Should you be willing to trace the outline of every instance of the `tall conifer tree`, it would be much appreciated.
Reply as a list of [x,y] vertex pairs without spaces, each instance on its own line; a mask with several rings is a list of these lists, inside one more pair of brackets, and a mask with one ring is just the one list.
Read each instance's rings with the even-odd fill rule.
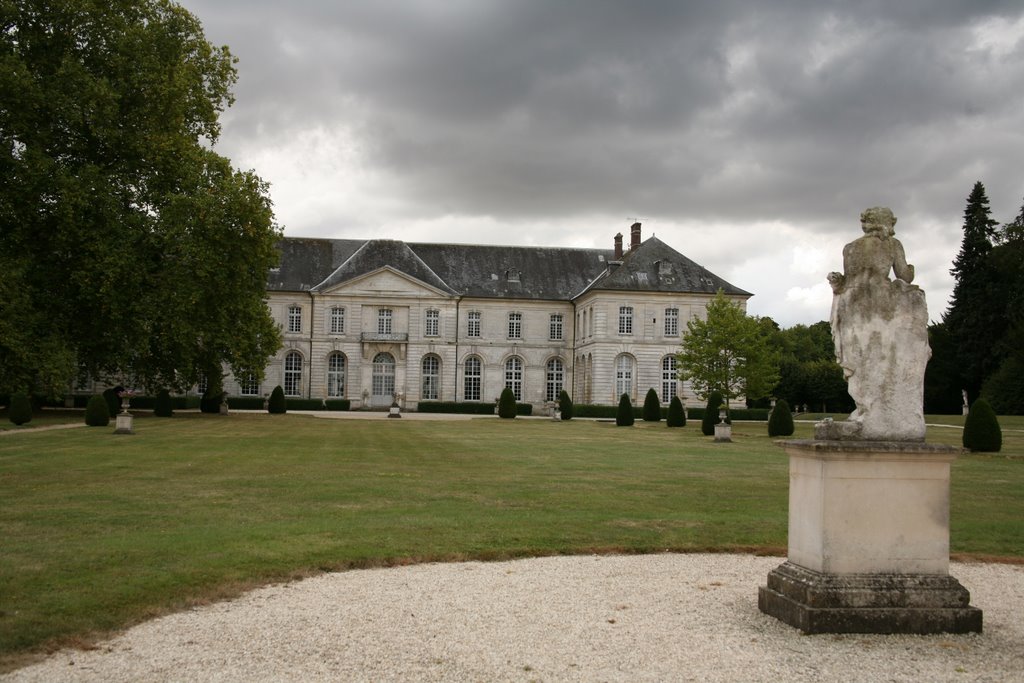
[[1001,338],[1005,325],[1003,317],[1004,308],[989,258],[993,247],[992,239],[995,235],[997,222],[991,218],[989,203],[983,184],[979,181],[975,183],[964,211],[963,240],[951,273],[956,279],[951,304],[943,320],[954,342],[962,382],[972,401],[977,397],[983,381],[998,365],[998,359],[993,353],[993,341]]

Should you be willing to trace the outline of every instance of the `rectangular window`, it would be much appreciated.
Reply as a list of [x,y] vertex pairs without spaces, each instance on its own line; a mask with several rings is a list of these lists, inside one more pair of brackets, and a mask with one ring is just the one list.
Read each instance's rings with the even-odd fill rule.
[[380,309],[378,312],[377,331],[379,335],[390,335],[392,332],[392,309]]
[[563,340],[563,318],[562,314],[552,314],[550,317],[549,334],[550,340]]
[[630,306],[621,306],[619,309],[619,314],[618,333],[621,335],[631,335],[633,332],[633,308]]
[[522,313],[510,313],[508,316],[508,339],[521,339],[522,333]]
[[430,337],[435,336],[439,336],[439,310],[434,309],[426,310],[425,325],[424,335]]
[[345,309],[342,307],[332,307],[330,315],[330,333],[335,334],[344,334],[345,328]]
[[481,313],[476,311],[472,311],[467,313],[467,337],[481,337]]
[[675,337],[679,335],[679,312],[678,308],[665,308],[664,331],[664,335],[667,337]]
[[300,333],[302,330],[302,310],[300,306],[290,306],[288,309],[288,333]]
[[240,381],[240,391],[243,396],[259,396],[260,383],[256,379],[254,375],[250,373]]

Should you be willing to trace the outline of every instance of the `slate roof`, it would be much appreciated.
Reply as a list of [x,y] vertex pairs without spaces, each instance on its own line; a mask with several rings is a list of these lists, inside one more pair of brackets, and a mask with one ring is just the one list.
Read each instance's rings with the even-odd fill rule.
[[711,273],[656,238],[652,237],[624,256],[621,264],[611,264],[612,250],[553,247],[521,247],[453,244],[409,243],[393,240],[367,240],[284,238],[279,244],[281,256],[279,268],[270,270],[267,288],[272,291],[322,291],[385,266],[389,266],[439,290],[455,295],[485,298],[508,298],[550,300],[571,300],[586,291],[597,290],[651,292],[715,293],[720,287],[727,295],[752,296]]
[[720,288],[727,294],[750,297],[751,293],[738,288],[704,268],[655,237],[643,241],[636,249],[625,255],[621,264],[600,275],[587,290],[641,291],[715,294]]

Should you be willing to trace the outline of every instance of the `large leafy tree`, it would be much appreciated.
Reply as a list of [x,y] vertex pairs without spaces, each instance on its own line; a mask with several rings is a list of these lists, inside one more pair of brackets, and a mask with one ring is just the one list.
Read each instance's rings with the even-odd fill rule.
[[951,271],[956,280],[949,310],[944,317],[946,328],[953,342],[962,383],[972,401],[977,397],[983,381],[998,365],[999,360],[993,352],[993,340],[1000,339],[1005,331],[1003,294],[997,283],[990,257],[998,223],[992,219],[988,200],[983,183],[976,182],[968,198],[964,213],[962,244]]
[[169,0],[24,0],[0,3],[0,272],[0,388],[40,388],[58,394],[78,372],[130,380],[147,386],[183,388],[226,363],[237,373],[260,372],[281,341],[265,302],[265,274],[275,260],[280,231],[274,221],[267,185],[253,172],[239,172],[211,149],[220,134],[219,115],[231,102],[236,73],[229,50],[209,44],[196,17]]
[[748,316],[740,306],[729,301],[720,290],[713,300],[708,303],[706,319],[694,318],[688,324],[678,359],[680,378],[691,382],[694,392],[703,399],[715,391],[720,392],[728,407],[730,401],[740,396],[754,399],[766,396],[778,382],[778,356],[770,341],[770,326],[762,324],[759,318]]

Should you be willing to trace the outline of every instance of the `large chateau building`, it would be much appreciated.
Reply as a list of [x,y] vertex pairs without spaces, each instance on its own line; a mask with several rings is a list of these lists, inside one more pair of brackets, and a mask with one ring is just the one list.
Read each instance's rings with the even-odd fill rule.
[[675,357],[688,320],[705,314],[706,305],[718,290],[744,307],[750,295],[713,274],[654,237],[642,241],[640,223],[631,226],[631,243],[624,249],[621,235],[616,235],[613,250],[412,243],[381,239],[363,240],[284,238],[279,265],[268,278],[268,303],[283,332],[283,346],[267,368],[262,385],[251,378],[225,378],[228,394],[264,396],[278,383],[289,397],[350,399],[352,409],[389,406],[396,399],[409,410],[422,401],[494,402],[507,385],[520,401],[541,407],[567,389],[576,403],[615,404],[624,392],[637,402],[653,386],[664,404],[677,394],[688,404],[698,404],[687,383],[678,382]]

